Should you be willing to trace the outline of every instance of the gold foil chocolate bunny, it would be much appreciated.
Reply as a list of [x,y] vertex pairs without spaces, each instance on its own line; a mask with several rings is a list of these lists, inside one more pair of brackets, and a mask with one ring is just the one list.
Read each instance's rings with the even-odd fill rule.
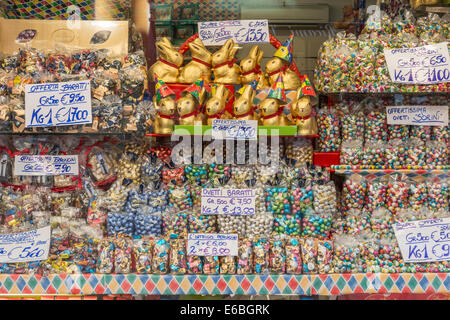
[[204,116],[200,109],[202,104],[204,100],[205,90],[203,86],[203,80],[198,80],[189,87],[184,90],[182,94],[183,96],[178,100],[176,104],[179,117],[179,125],[202,125],[204,121]]
[[203,78],[209,81],[211,77],[212,59],[212,55],[206,48],[201,40],[198,38],[192,42],[188,44],[192,55],[192,61],[190,62],[180,70],[180,74],[178,80],[179,83],[193,83],[198,79]]
[[241,81],[243,85],[248,84],[256,80],[258,84],[256,89],[260,90],[264,88],[269,87],[269,83],[262,71],[260,64],[263,57],[264,53],[259,47],[258,45],[254,45],[250,51],[248,56],[242,60],[240,64],[241,72]]
[[152,80],[155,76],[159,79],[167,83],[176,83],[179,73],[179,69],[183,63],[184,59],[183,55],[180,53],[173,47],[168,38],[164,37],[163,36],[162,40],[156,43],[156,47],[160,55],[158,61],[151,66],[149,70],[149,75]]
[[292,45],[293,41],[293,36],[292,34],[281,47],[275,53],[273,58],[266,64],[266,72],[269,78],[269,82],[271,86],[276,82],[280,74],[283,76],[284,90],[296,90],[301,86],[301,81],[298,75],[288,67],[292,64],[293,58],[293,49]]
[[298,127],[298,135],[317,135],[318,131],[317,123],[315,118],[312,114],[313,100],[316,96],[314,90],[311,85],[307,76],[305,74],[301,87],[297,91],[296,100],[292,102],[291,107],[291,113],[293,121]]
[[268,95],[261,103],[259,107],[260,113],[260,122],[262,126],[285,126],[290,125],[289,121],[284,113],[283,114],[284,106],[282,105],[286,104],[286,99],[285,90],[284,90],[282,77],[281,74],[272,87]]
[[255,120],[255,116],[253,103],[255,96],[255,91],[251,85],[247,84],[242,89],[242,93],[240,97],[235,100],[233,107],[233,119],[242,120]]
[[215,119],[229,119],[230,115],[226,111],[226,102],[229,94],[227,90],[224,85],[220,85],[216,88],[212,97],[207,101],[205,111],[207,119],[207,125],[212,125],[212,121]]
[[233,40],[229,38],[221,49],[214,53],[212,57],[212,61],[214,76],[214,82],[221,84],[241,84],[240,71],[240,67],[236,64],[236,60],[234,57],[238,49],[239,48],[235,48],[235,44]]
[[176,109],[175,102],[175,94],[163,81],[156,78],[156,93],[153,98],[153,102],[157,111],[155,118],[153,132],[157,134],[170,134],[173,132],[176,118],[175,113]]

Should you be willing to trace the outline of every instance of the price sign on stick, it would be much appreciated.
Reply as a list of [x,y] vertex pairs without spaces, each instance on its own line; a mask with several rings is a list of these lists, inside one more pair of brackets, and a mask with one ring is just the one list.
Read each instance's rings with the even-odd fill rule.
[[423,220],[394,224],[394,230],[403,258],[405,262],[422,262],[445,261],[450,260],[450,218],[443,219]]
[[48,258],[50,243],[50,238],[51,230],[50,225],[46,227],[21,233],[5,234],[0,234],[0,263],[13,263],[44,260]]
[[222,45],[229,39],[233,39],[234,42],[239,44],[260,43],[269,43],[269,37],[268,20],[233,20],[231,21],[220,21],[200,22],[198,23],[199,37],[201,39],[205,46],[217,46]]
[[201,198],[202,208],[201,213],[205,215],[255,215],[255,193],[253,189],[202,189],[202,194]]
[[188,256],[238,256],[238,234],[188,234]]
[[31,84],[25,86],[25,123],[26,127],[46,127],[70,125],[75,125],[92,123],[91,94],[91,87],[89,79],[84,81],[75,81],[55,83]]
[[35,176],[78,175],[79,173],[78,155],[45,156],[33,155],[19,155],[15,156],[14,175],[19,176]]
[[446,42],[437,44],[411,48],[391,49],[384,49],[385,56],[388,69],[391,79],[394,83],[411,84],[432,84],[445,83],[450,81],[450,59]]

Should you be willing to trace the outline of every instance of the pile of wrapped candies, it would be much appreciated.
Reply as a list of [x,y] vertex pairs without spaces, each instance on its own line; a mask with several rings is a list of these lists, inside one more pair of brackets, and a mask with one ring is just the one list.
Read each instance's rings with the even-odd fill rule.
[[425,85],[400,84],[392,82],[387,67],[384,49],[393,49],[417,47],[431,44],[444,43],[448,41],[450,25],[448,15],[441,17],[439,15],[430,13],[428,17],[421,18],[416,21],[410,12],[392,19],[386,16],[382,19],[374,19],[370,16],[362,33],[357,37],[353,34],[339,33],[334,37],[324,42],[319,52],[314,78],[316,88],[321,92],[328,93],[353,92],[449,92],[450,82]]
[[[147,72],[146,59],[143,51],[133,52],[122,58],[115,58],[108,56],[103,50],[84,50],[46,53],[33,49],[20,49],[16,54],[0,56],[0,105],[1,111],[0,132],[83,132],[88,133],[95,132],[106,133],[129,132],[144,134],[150,130],[149,124],[154,110],[152,102],[144,98],[147,80]],[[25,128],[25,84],[49,83],[81,80],[91,80],[92,123],[84,125],[37,128]]]
[[[393,99],[387,96],[378,98],[368,97],[362,101],[350,98],[337,103],[330,108],[325,106],[319,113],[318,118],[319,137],[316,149],[321,152],[335,152],[340,151],[340,166],[349,169],[365,168],[370,169],[447,169],[449,165],[449,156],[448,149],[450,145],[449,126],[424,126],[388,125],[385,106],[394,104]],[[435,97],[430,96],[409,98],[403,97],[405,105],[435,104],[439,105],[448,100],[447,96],[439,95]]]

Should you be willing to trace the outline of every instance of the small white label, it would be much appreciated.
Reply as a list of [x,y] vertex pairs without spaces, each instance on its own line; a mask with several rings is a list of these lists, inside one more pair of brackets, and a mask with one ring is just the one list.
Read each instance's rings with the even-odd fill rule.
[[238,234],[196,234],[188,233],[188,256],[238,256]]
[[51,226],[46,227],[21,233],[5,234],[0,234],[0,263],[14,263],[45,260],[48,258],[50,243]]
[[63,155],[59,156],[45,155],[15,155],[14,176],[45,176],[68,175],[79,175],[79,170],[78,155]]
[[218,21],[200,22],[198,23],[199,37],[201,39],[205,46],[217,46],[222,45],[229,39],[233,39],[234,42],[239,44],[258,43],[269,43],[269,35],[268,20],[232,20],[230,21]]
[[422,262],[445,261],[450,260],[450,218],[443,219],[438,219],[414,221],[394,224],[394,230],[403,258],[404,262]]
[[255,215],[255,193],[253,189],[214,189],[202,189],[202,194],[201,201],[202,205],[201,214],[206,215]]
[[387,118],[387,123],[390,125],[409,125],[432,126],[448,126],[448,106],[386,106]]
[[411,48],[391,49],[384,49],[387,65],[391,79],[394,83],[413,84],[432,84],[445,83],[450,80],[450,59],[448,51],[447,42],[437,44]]
[[234,120],[214,119],[212,123],[212,136],[214,139],[235,140],[257,140],[258,125],[256,120]]
[[75,81],[55,83],[29,84],[25,86],[25,123],[26,127],[49,127],[56,126],[75,125],[92,123],[91,94],[91,85],[88,79],[83,81]]

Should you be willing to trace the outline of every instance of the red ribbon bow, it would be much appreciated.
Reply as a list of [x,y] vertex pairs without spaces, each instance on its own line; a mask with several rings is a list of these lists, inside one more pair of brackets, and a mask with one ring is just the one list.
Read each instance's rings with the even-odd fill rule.
[[245,76],[251,74],[260,74],[261,72],[261,68],[258,64],[255,68],[241,74],[243,76]]
[[215,66],[214,69],[220,68],[221,67],[227,65],[230,67],[228,68],[232,68],[234,64],[235,64],[237,60],[234,57],[232,60],[224,62],[220,64]]

